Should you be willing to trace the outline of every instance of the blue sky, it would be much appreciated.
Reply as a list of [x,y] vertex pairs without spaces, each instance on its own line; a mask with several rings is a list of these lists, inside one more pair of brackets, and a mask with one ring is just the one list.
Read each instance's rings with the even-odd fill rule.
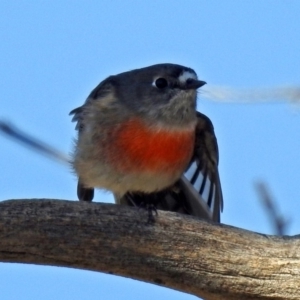
[[[74,126],[68,115],[70,110],[82,104],[89,93],[99,82],[109,75],[157,63],[169,62],[185,65],[194,69],[200,78],[208,82],[207,89],[215,85],[236,88],[259,88],[300,85],[300,2],[296,0],[208,1],[193,0],[113,1],[16,1],[0,1],[0,77],[1,103],[0,118],[11,122],[66,153],[72,151],[72,140],[75,135]],[[222,102],[207,100],[199,94],[198,109],[209,116],[214,124],[220,151],[220,173],[225,203],[222,221],[227,224],[263,233],[273,233],[273,229],[254,188],[254,183],[259,180],[265,181],[270,189],[282,214],[290,220],[287,234],[299,234],[300,220],[298,216],[300,192],[299,184],[300,172],[300,121],[299,106],[294,107],[285,101],[251,102],[246,103]],[[124,278],[86,271],[40,266],[13,264],[0,264],[1,299],[99,299],[163,299],[167,297],[180,300],[197,299],[189,295]],[[76,179],[69,168],[31,152],[0,135],[0,191],[0,199],[31,198],[41,198],[76,199]],[[110,194],[97,192],[96,197],[99,201],[112,202]]]

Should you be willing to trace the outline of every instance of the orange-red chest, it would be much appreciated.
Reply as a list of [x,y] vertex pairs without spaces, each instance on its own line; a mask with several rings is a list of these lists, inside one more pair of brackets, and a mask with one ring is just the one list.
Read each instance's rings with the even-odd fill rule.
[[128,172],[162,172],[166,173],[175,172],[183,172],[189,163],[193,153],[195,137],[195,128],[192,127],[186,130],[164,130],[160,128],[149,128],[145,123],[138,119],[131,119],[110,131],[109,137],[110,143],[106,146],[105,155],[117,170]]

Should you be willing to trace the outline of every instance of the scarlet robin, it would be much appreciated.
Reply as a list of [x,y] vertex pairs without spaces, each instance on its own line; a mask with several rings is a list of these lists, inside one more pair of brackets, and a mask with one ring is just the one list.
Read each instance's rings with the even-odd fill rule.
[[78,136],[72,162],[73,167],[78,176],[78,198],[83,201],[92,201],[95,187],[112,191],[118,204],[125,204],[139,207],[142,203],[161,209],[180,212],[219,222],[223,201],[218,169],[218,148],[213,126],[209,118],[196,110],[197,89],[207,83],[199,80],[194,70],[183,66],[172,64],[158,64],[108,77],[93,90],[83,105],[71,111],[74,116],[72,121],[77,121]]

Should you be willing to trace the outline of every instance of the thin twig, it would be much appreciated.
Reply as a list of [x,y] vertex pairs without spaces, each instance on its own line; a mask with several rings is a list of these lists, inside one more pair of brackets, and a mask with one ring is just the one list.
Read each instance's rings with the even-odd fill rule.
[[247,103],[262,102],[272,102],[277,101],[288,102],[292,104],[300,104],[300,86],[295,86],[291,85],[287,86],[278,86],[266,88],[250,88],[244,89],[227,86],[219,86],[209,85],[201,90],[201,97],[203,97],[213,101],[223,102],[242,103],[249,102]]
[[64,154],[50,146],[35,138],[23,132],[10,123],[3,121],[0,120],[0,132],[9,137],[12,138],[18,142],[22,143],[25,146],[29,147],[33,150],[39,152],[52,158],[60,162],[64,163],[68,163],[69,161],[68,157]]
[[281,214],[276,206],[275,202],[274,197],[272,197],[265,183],[261,182],[259,182],[255,184],[255,185],[261,201],[265,208],[268,214],[275,229],[275,233],[280,236],[284,236],[287,232],[287,227],[290,222],[290,221]]

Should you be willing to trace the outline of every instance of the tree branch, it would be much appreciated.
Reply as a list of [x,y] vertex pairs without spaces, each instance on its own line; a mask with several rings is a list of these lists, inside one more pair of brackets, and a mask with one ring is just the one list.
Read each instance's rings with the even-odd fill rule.
[[173,213],[160,211],[154,225],[147,225],[147,211],[117,205],[51,200],[13,200],[0,202],[0,262],[17,262],[70,267],[97,271],[129,277],[183,291],[207,299],[231,299],[300,299],[300,237],[279,237],[263,235],[224,225],[212,224],[190,217]]

